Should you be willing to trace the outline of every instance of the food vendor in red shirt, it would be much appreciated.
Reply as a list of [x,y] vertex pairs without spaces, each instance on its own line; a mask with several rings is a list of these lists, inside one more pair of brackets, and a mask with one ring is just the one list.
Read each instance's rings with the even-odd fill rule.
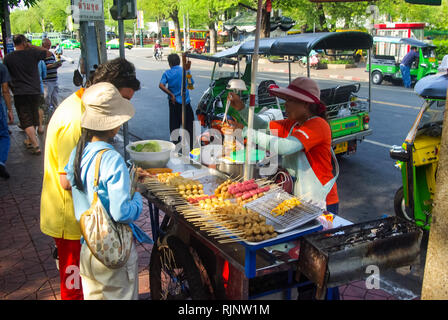
[[[332,213],[338,214],[339,204],[336,182],[338,174],[337,162],[331,144],[332,140],[330,127],[326,118],[326,107],[320,100],[320,90],[318,85],[314,80],[304,77],[298,77],[285,88],[274,87],[269,89],[270,94],[285,100],[285,109],[288,119],[267,122],[256,114],[254,118],[254,129],[269,129],[269,134],[254,130],[253,141],[260,146],[265,146],[267,150],[273,144],[278,148],[277,152],[282,158],[282,166],[295,179],[294,186],[294,194],[299,197],[307,198]],[[241,116],[247,121],[248,115],[248,110],[238,95],[231,92],[229,98],[234,109],[238,110]],[[336,167],[336,174],[333,176],[333,169],[332,158]],[[243,130],[243,134],[247,134],[247,130]]]

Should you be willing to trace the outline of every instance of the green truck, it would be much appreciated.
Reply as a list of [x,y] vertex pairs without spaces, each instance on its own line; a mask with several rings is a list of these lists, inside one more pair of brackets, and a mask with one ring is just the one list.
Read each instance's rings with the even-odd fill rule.
[[[332,133],[333,140],[332,142],[335,153],[339,155],[344,155],[356,152],[358,143],[373,132],[369,125],[370,97],[359,97],[361,83],[346,83],[321,89],[321,99],[327,106],[327,114]],[[218,128],[222,123],[228,91],[227,84],[231,79],[240,78],[244,81],[248,89],[240,93],[243,100],[248,101],[250,92],[251,79],[251,58],[254,41],[248,41],[239,45],[221,52],[212,56],[201,56],[190,54],[191,57],[215,62],[209,87],[204,93],[199,101],[196,113],[203,127]],[[372,38],[369,34],[362,32],[347,32],[341,33],[329,32],[325,33],[302,34],[278,38],[268,38],[260,39],[259,54],[267,56],[291,56],[287,63],[293,63],[296,56],[308,56],[312,50],[320,50],[324,53],[335,48],[342,51],[364,49],[369,49],[372,45]],[[269,85],[275,84],[274,80],[264,80],[259,83],[257,90],[257,103],[255,109],[255,113],[270,120],[278,120],[283,118],[284,107],[282,102],[268,94]],[[244,123],[238,112],[231,107],[228,112],[228,118]],[[240,63],[243,56],[248,57],[244,71],[240,69]],[[291,82],[291,73],[289,77]]]
[[[438,63],[435,54],[435,47],[429,43],[424,42],[411,38],[404,38],[380,36],[373,37],[375,51],[371,58],[371,65],[370,69],[371,79],[373,84],[380,85],[383,81],[387,81],[397,85],[402,84],[402,77],[400,69],[400,63],[405,54],[414,46],[417,47],[419,54],[419,59],[412,64],[410,72],[411,76],[411,82],[415,82],[428,75],[437,73]],[[366,70],[369,71],[368,64]]]

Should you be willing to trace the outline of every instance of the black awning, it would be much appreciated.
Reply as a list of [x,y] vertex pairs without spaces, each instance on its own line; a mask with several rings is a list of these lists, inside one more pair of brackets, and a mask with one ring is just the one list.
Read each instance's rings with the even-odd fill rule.
[[[277,55],[306,56],[313,50],[327,49],[342,50],[369,49],[373,44],[373,39],[370,34],[363,32],[354,32],[333,32],[311,33],[306,33],[276,38],[262,38],[259,42],[259,54],[264,55]],[[243,43],[236,48],[230,48],[214,56],[225,57],[240,55],[250,55],[254,53],[254,39]]]

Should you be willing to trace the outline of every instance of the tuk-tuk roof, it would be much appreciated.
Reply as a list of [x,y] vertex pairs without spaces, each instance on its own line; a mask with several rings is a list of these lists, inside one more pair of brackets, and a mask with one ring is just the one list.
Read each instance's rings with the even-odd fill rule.
[[427,76],[418,81],[415,86],[414,89],[415,92],[424,98],[433,99],[446,99],[446,95],[448,87],[448,74],[443,74],[441,75],[435,75]]
[[[306,33],[276,38],[263,38],[259,40],[259,54],[264,55],[276,55],[307,56],[313,50],[321,50],[325,49],[344,50],[369,49],[373,44],[372,36],[369,33],[352,31],[350,32],[334,32]],[[253,55],[255,40],[250,40],[239,45],[215,54],[214,57],[228,57],[240,55]]]
[[228,64],[232,65],[236,65],[238,62],[238,61],[224,57],[220,57],[212,56],[203,55],[191,53],[186,53],[186,57],[191,58],[214,62]]
[[389,43],[402,44],[414,46],[419,47],[435,47],[435,46],[425,42],[423,42],[413,38],[404,38],[396,37],[380,36],[376,36],[372,38],[374,42],[385,42]]

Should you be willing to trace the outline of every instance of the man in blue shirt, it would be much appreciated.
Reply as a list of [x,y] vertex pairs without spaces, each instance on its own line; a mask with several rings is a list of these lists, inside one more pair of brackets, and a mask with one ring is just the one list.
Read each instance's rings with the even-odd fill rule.
[[[0,175],[4,180],[9,179],[10,176],[6,169],[5,164],[7,160],[10,147],[10,137],[8,129],[8,124],[12,124],[14,120],[10,91],[8,83],[11,79],[7,67],[0,62],[0,83],[1,87],[0,96]],[[4,101],[7,108],[7,113],[4,106],[2,101]]]
[[410,52],[409,52],[405,55],[400,64],[400,68],[404,85],[407,89],[411,87],[411,80],[410,71],[412,63],[416,60],[418,60],[419,56],[416,46],[412,46]]
[[[159,88],[167,94],[169,103],[170,132],[182,127],[182,74],[183,70],[180,64],[180,57],[176,54],[171,54],[167,57],[170,69],[164,72],[159,84]],[[190,101],[189,91],[187,88],[187,80],[185,86],[185,105],[186,109],[185,122],[185,128],[189,134],[189,139],[190,149],[193,149],[193,126],[194,116]],[[189,76],[189,71],[191,64],[190,60],[185,67]],[[194,84],[193,78],[191,78],[191,83]]]

